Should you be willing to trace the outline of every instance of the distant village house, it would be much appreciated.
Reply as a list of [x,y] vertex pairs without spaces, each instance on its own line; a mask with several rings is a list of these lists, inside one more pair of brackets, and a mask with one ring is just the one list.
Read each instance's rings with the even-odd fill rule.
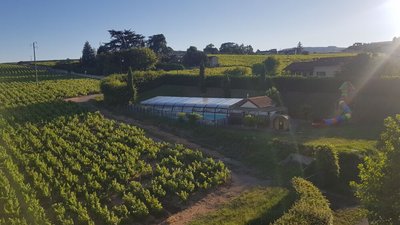
[[287,66],[284,70],[289,73],[293,75],[299,75],[309,77],[334,77],[337,73],[341,72],[343,65],[349,61],[353,57],[334,57],[330,58],[322,58],[316,59],[312,61],[302,62],[294,62]]

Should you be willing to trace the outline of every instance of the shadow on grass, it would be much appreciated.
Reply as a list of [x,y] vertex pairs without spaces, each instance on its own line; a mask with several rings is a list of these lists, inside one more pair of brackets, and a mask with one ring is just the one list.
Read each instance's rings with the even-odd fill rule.
[[279,203],[274,206],[267,211],[259,217],[248,222],[247,224],[250,225],[254,225],[269,224],[273,222],[282,216],[293,204],[296,200],[296,195],[292,192],[280,200]]

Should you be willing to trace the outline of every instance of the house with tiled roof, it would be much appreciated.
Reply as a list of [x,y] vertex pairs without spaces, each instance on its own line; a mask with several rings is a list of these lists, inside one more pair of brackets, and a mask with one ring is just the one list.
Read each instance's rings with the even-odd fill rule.
[[299,75],[309,77],[335,77],[335,75],[342,71],[343,65],[350,61],[353,57],[333,57],[329,58],[321,58],[315,59],[311,61],[300,62],[296,62],[292,63],[283,70],[292,75]]

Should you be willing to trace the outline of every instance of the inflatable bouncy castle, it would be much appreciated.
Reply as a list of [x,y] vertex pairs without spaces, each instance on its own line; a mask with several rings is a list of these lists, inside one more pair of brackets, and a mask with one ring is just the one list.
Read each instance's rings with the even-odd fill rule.
[[354,86],[348,80],[341,85],[339,89],[341,92],[341,97],[338,104],[338,111],[337,116],[327,119],[323,119],[319,122],[315,122],[311,125],[314,127],[321,127],[334,125],[342,123],[351,119],[352,113],[351,108],[350,110],[349,104],[353,96],[353,94],[355,90]]

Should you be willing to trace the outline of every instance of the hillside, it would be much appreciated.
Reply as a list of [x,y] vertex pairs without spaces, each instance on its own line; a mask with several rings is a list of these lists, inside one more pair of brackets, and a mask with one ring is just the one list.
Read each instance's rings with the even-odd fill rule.
[[298,55],[238,55],[218,54],[212,56],[217,56],[219,61],[220,66],[226,67],[229,66],[243,66],[250,67],[254,64],[263,62],[267,57],[273,57],[278,59],[280,63],[278,69],[278,73],[282,73],[283,69],[288,65],[293,62],[303,61],[307,61],[318,58],[337,57],[354,56],[354,53],[334,53],[332,54],[320,54]]

